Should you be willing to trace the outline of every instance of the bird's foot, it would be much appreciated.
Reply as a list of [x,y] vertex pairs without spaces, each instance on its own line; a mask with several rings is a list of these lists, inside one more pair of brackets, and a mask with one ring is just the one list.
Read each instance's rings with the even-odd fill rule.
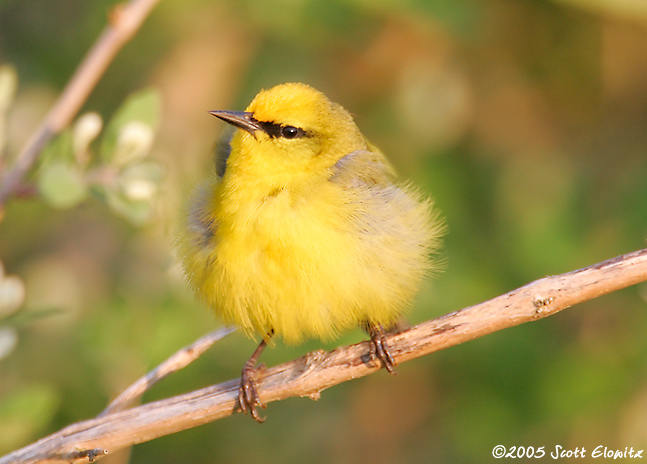
[[394,359],[391,353],[386,340],[385,332],[382,326],[378,324],[370,324],[368,327],[369,334],[371,338],[370,343],[370,356],[372,361],[379,361],[389,373],[395,375],[396,373],[394,369],[395,363]]
[[260,416],[257,407],[266,408],[266,405],[260,402],[256,387],[255,374],[265,366],[261,365],[257,367],[253,364],[247,363],[241,372],[241,381],[238,394],[239,407],[243,413],[248,414],[255,420],[260,423],[264,422],[265,418]]

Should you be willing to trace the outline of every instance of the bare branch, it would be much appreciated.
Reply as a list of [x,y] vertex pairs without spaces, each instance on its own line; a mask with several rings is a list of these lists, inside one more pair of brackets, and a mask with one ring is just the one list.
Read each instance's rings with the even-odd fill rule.
[[[423,323],[403,332],[388,337],[388,342],[397,364],[503,329],[549,316],[571,306],[647,280],[647,248],[569,273],[544,278],[483,303]],[[132,445],[207,423],[232,414],[235,410],[239,380],[237,379],[193,392],[71,425],[52,435],[0,459],[0,464],[46,462],[84,462]],[[339,348],[331,352],[317,351],[290,362],[259,372],[258,389],[262,401],[267,403],[295,396],[304,396],[317,399],[321,391],[334,385],[376,372],[380,366],[370,365],[368,341],[354,345]]]
[[56,135],[69,125],[107,68],[123,45],[130,40],[159,0],[132,0],[127,4],[121,4],[114,8],[109,17],[109,24],[79,66],[54,106],[20,153],[11,169],[2,177],[0,185],[0,221],[2,217],[1,210],[6,201],[20,185],[25,176],[36,161],[44,146]]

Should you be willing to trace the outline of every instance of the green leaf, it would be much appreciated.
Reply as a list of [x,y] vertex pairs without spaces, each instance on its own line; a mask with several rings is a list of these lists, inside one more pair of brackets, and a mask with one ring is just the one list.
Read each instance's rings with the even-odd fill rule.
[[109,208],[114,212],[124,217],[135,225],[140,226],[149,221],[152,213],[152,205],[150,201],[134,201],[128,198],[119,190],[105,189],[102,193]]
[[63,315],[66,314],[65,310],[57,308],[50,308],[46,309],[40,309],[36,310],[32,309],[28,310],[22,310],[7,317],[1,320],[1,323],[19,329],[28,326],[33,323],[40,320],[59,315]]
[[103,159],[108,162],[112,161],[118,138],[120,133],[126,125],[132,122],[137,121],[152,128],[153,132],[157,127],[161,110],[161,105],[158,93],[150,88],[133,94],[128,97],[113,117],[107,127],[103,139],[100,152]]
[[75,158],[73,146],[73,138],[72,131],[69,129],[63,132],[44,148],[41,158],[41,169],[45,167],[50,163],[60,163],[71,164],[75,163]]
[[88,191],[86,183],[81,173],[74,166],[68,165],[58,162],[52,162],[41,169],[38,181],[38,185],[40,192],[47,201],[56,208],[69,208],[78,204],[86,198]]

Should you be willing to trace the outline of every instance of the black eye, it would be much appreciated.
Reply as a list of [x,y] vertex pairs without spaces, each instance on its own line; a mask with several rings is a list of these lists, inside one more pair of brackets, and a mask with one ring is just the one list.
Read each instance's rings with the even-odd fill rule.
[[298,137],[302,135],[302,131],[298,128],[293,126],[285,126],[281,127],[281,132],[280,132],[282,137],[288,139],[292,139]]

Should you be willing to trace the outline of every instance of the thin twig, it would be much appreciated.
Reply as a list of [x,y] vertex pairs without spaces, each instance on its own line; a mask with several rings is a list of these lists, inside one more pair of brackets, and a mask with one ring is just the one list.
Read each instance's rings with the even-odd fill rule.
[[2,177],[0,185],[0,221],[2,217],[1,211],[7,200],[21,184],[24,178],[36,161],[44,146],[56,135],[69,125],[107,68],[123,45],[130,40],[159,0],[132,0],[128,3],[116,6],[108,17],[110,22],[75,72],[57,101],[18,156],[12,168]]
[[127,388],[110,403],[98,417],[109,415],[125,409],[152,387],[158,382],[169,375],[185,367],[198,358],[215,343],[235,331],[235,327],[222,327],[200,338],[190,345],[178,351],[143,377],[141,377]]
[[[386,337],[396,362],[401,363],[506,328],[552,315],[568,307],[647,280],[647,248],[569,273],[544,278],[486,302],[423,323],[403,332]],[[87,458],[73,456],[89,455],[96,458],[132,445],[207,423],[232,414],[237,408],[237,392],[239,383],[238,379],[196,391],[71,425],[56,433],[0,459],[0,464],[87,462]],[[317,351],[295,360],[259,372],[257,388],[262,402],[267,403],[295,396],[318,398],[321,391],[334,385],[378,371],[379,367],[370,362],[368,342],[339,348],[331,352]]]

